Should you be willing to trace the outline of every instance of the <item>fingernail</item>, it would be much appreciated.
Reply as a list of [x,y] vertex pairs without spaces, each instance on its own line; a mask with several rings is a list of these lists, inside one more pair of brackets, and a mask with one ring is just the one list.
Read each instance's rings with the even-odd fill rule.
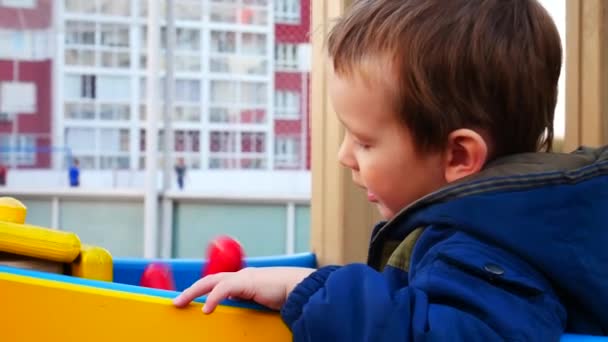
[[209,314],[209,311],[205,305],[203,305],[202,310],[204,314]]

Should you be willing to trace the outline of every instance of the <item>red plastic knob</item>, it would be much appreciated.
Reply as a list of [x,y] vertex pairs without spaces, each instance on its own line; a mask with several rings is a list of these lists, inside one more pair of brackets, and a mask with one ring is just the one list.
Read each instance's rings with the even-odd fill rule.
[[203,271],[203,276],[223,272],[235,272],[243,268],[244,264],[244,253],[241,244],[236,240],[227,236],[222,236],[215,239],[208,245],[207,252],[208,263],[207,264]]
[[162,263],[152,263],[146,267],[143,273],[140,281],[140,285],[144,287],[175,291],[175,285],[172,274],[170,266]]

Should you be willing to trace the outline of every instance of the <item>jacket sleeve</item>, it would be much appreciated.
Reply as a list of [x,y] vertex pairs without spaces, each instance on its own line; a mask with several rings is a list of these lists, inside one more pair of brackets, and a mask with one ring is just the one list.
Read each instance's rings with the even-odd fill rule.
[[292,331],[295,341],[504,341],[556,341],[564,330],[565,312],[547,281],[527,264],[505,252],[478,242],[464,244],[460,241],[446,241],[431,248],[419,261],[410,275],[410,281],[395,282],[395,274],[401,272],[389,266],[381,273],[363,264],[352,264],[341,267],[331,266],[321,268],[300,283],[289,296],[281,312],[283,319]]

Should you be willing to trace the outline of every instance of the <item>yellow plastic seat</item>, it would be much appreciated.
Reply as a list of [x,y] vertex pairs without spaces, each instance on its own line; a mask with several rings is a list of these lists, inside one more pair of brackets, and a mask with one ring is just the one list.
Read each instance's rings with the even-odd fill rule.
[[82,278],[97,280],[109,281],[113,281],[113,263],[111,254],[104,248],[84,244],[81,249],[80,254],[76,260],[71,265],[71,275]]
[[113,263],[111,254],[105,249],[100,247],[81,244],[79,237],[74,233],[62,231],[26,224],[25,221],[27,210],[23,203],[11,197],[0,197],[0,263],[17,267],[38,269],[49,272],[64,273],[64,264],[68,264],[65,270],[73,276],[90,279],[112,281],[113,277]]
[[25,256],[52,261],[70,263],[76,259],[80,252],[81,246],[80,240],[76,234],[27,224],[25,224],[26,207],[18,200],[8,197],[2,197],[0,200],[0,251]]

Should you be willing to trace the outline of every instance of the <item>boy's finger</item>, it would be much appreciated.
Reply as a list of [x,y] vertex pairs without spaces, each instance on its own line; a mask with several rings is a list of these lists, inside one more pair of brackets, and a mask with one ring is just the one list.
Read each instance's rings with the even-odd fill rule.
[[203,308],[203,312],[207,314],[213,312],[219,303],[230,296],[234,296],[239,297],[240,293],[242,293],[242,283],[238,283],[234,281],[228,281],[223,282],[218,286],[214,287],[208,295]]
[[184,307],[194,299],[210,292],[215,286],[223,277],[224,274],[220,273],[205,277],[199,280],[185,290],[177,297],[173,300],[173,304],[178,307]]

